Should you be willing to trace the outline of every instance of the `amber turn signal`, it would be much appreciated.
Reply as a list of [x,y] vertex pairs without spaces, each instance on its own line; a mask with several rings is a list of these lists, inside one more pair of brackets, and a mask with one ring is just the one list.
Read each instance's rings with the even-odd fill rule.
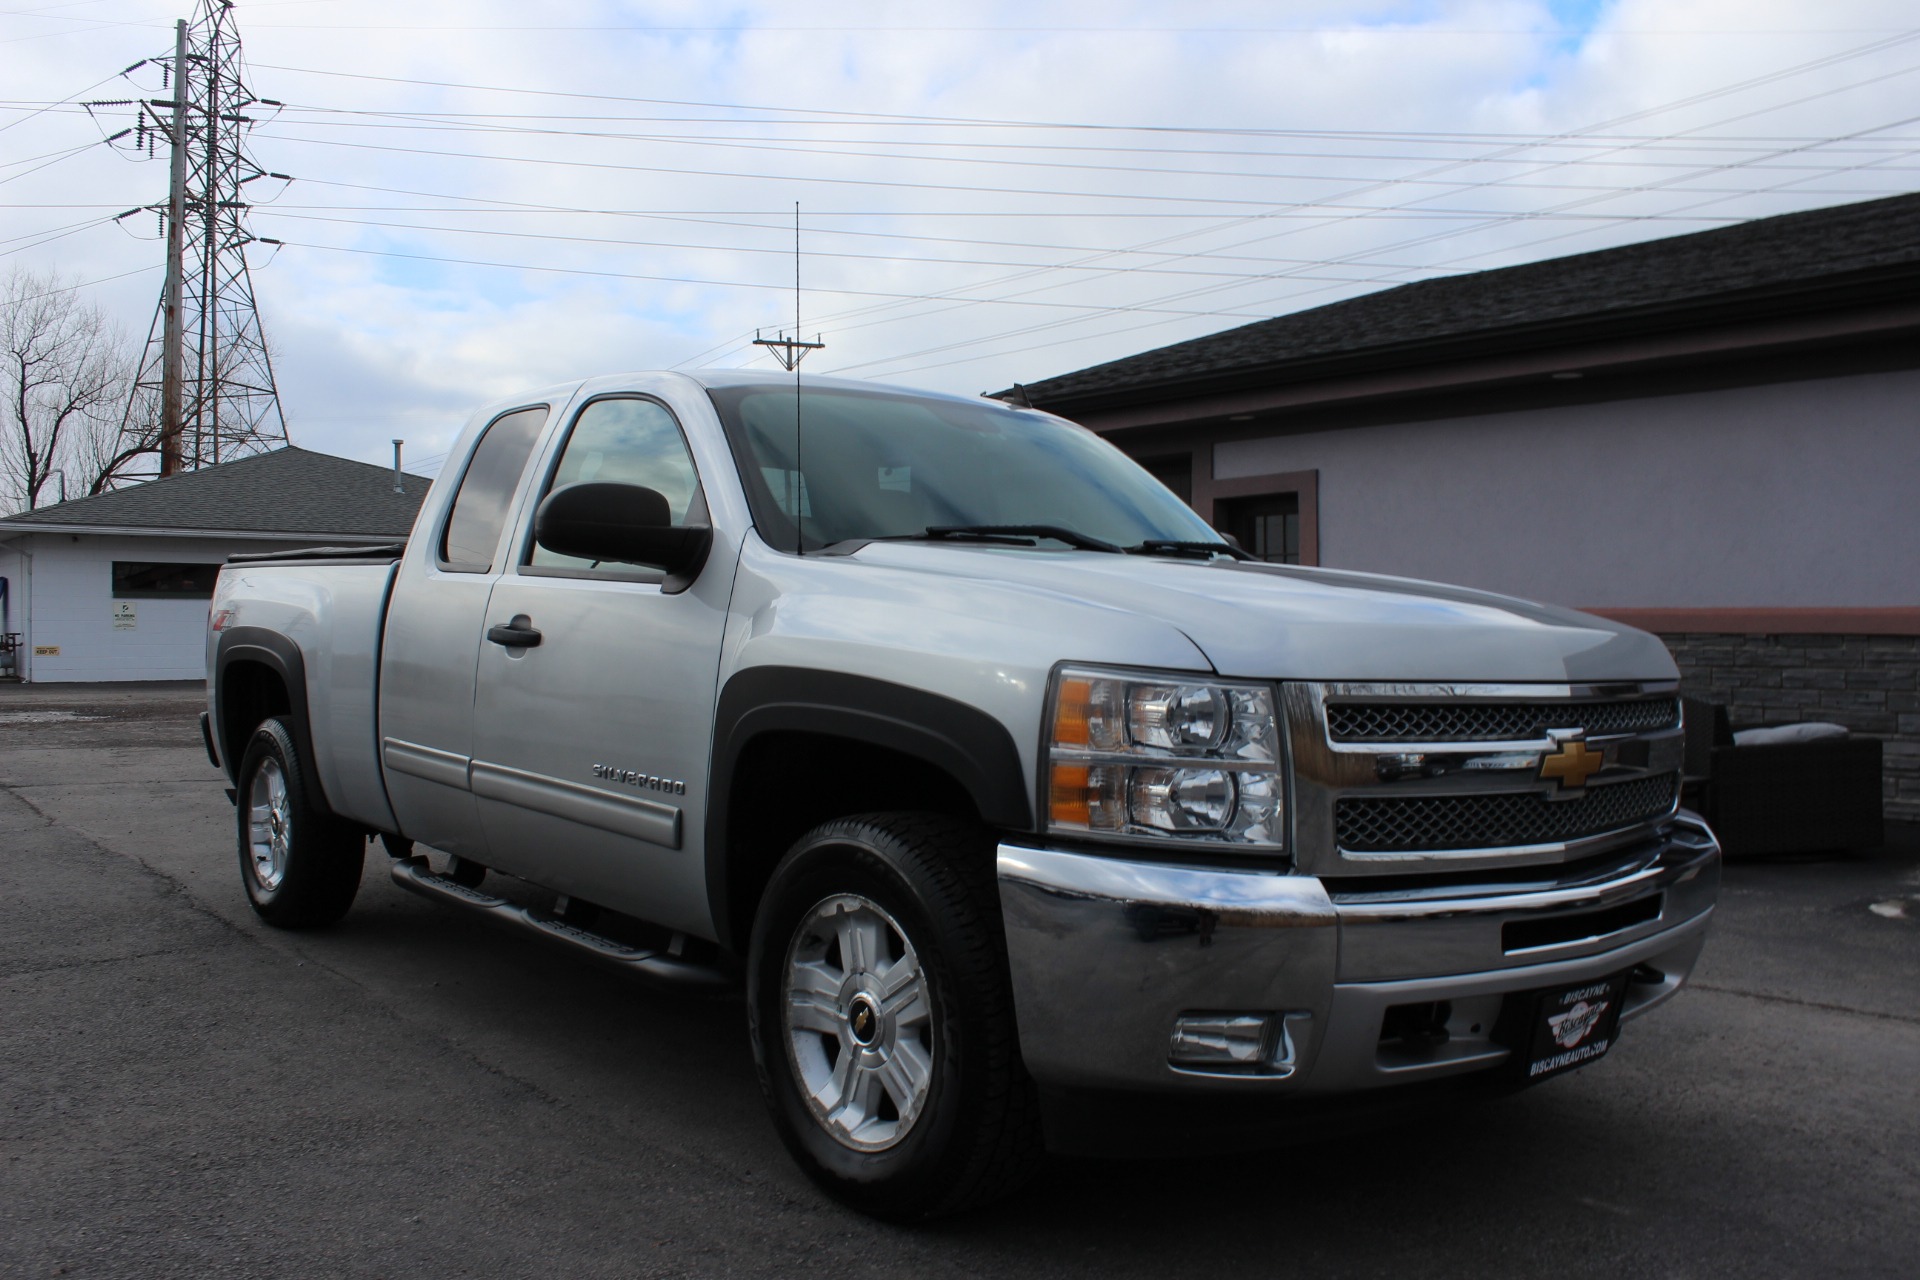
[[[1092,710],[1092,680],[1068,677],[1060,682],[1055,706],[1053,741],[1058,746],[1087,746],[1090,740],[1090,718]],[[1082,783],[1086,771],[1081,769]]]
[[1085,828],[1090,825],[1092,797],[1090,783],[1090,768],[1084,765],[1054,764],[1051,771],[1050,800],[1050,817],[1053,824]]

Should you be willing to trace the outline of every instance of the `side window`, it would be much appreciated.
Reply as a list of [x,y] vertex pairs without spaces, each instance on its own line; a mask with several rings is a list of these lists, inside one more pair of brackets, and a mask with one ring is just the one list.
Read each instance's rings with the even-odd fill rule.
[[440,567],[457,572],[485,573],[491,571],[494,552],[507,515],[508,506],[548,412],[546,405],[503,414],[487,427],[460,482],[439,546]]
[[[546,493],[574,484],[597,481],[637,485],[656,490],[666,497],[674,526],[706,523],[707,511],[697,475],[686,442],[672,413],[656,401],[636,398],[614,398],[592,401],[577,416]],[[599,567],[593,562],[558,554],[532,543],[524,563],[537,568],[583,572]],[[607,566],[608,576],[633,577],[635,566]]]

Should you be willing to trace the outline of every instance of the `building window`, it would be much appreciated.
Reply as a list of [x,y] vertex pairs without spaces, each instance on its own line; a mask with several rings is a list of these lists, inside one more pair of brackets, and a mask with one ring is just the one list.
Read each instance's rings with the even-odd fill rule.
[[1235,537],[1246,550],[1261,560],[1274,563],[1301,564],[1301,527],[1299,495],[1295,493],[1279,493],[1230,500],[1221,504],[1225,509],[1224,530]]
[[123,599],[211,599],[220,565],[215,563],[114,562],[112,566],[112,597]]
[[1192,506],[1193,473],[1192,456],[1189,452],[1180,454],[1138,459],[1141,467],[1188,505]]

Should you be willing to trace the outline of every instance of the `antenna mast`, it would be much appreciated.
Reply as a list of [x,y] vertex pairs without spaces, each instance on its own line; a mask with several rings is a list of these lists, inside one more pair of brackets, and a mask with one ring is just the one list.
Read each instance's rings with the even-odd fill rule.
[[794,292],[795,324],[791,336],[781,331],[775,339],[766,339],[757,329],[754,344],[767,348],[785,369],[795,375],[795,445],[793,478],[789,486],[789,504],[796,526],[796,554],[804,555],[803,519],[804,477],[801,467],[801,388],[799,365],[811,351],[822,349],[825,344],[818,333],[812,342],[801,340],[800,221],[800,204],[796,202],[794,210]]

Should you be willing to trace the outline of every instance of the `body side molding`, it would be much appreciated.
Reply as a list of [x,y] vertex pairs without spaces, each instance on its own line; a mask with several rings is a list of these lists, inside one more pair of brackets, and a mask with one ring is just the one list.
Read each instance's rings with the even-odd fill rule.
[[602,790],[488,762],[475,760],[471,765],[471,789],[476,796],[525,808],[671,849],[681,848],[682,814],[677,807],[652,801],[612,794]]
[[389,737],[382,737],[382,757],[386,768],[459,790],[470,790],[471,760],[466,756]]

